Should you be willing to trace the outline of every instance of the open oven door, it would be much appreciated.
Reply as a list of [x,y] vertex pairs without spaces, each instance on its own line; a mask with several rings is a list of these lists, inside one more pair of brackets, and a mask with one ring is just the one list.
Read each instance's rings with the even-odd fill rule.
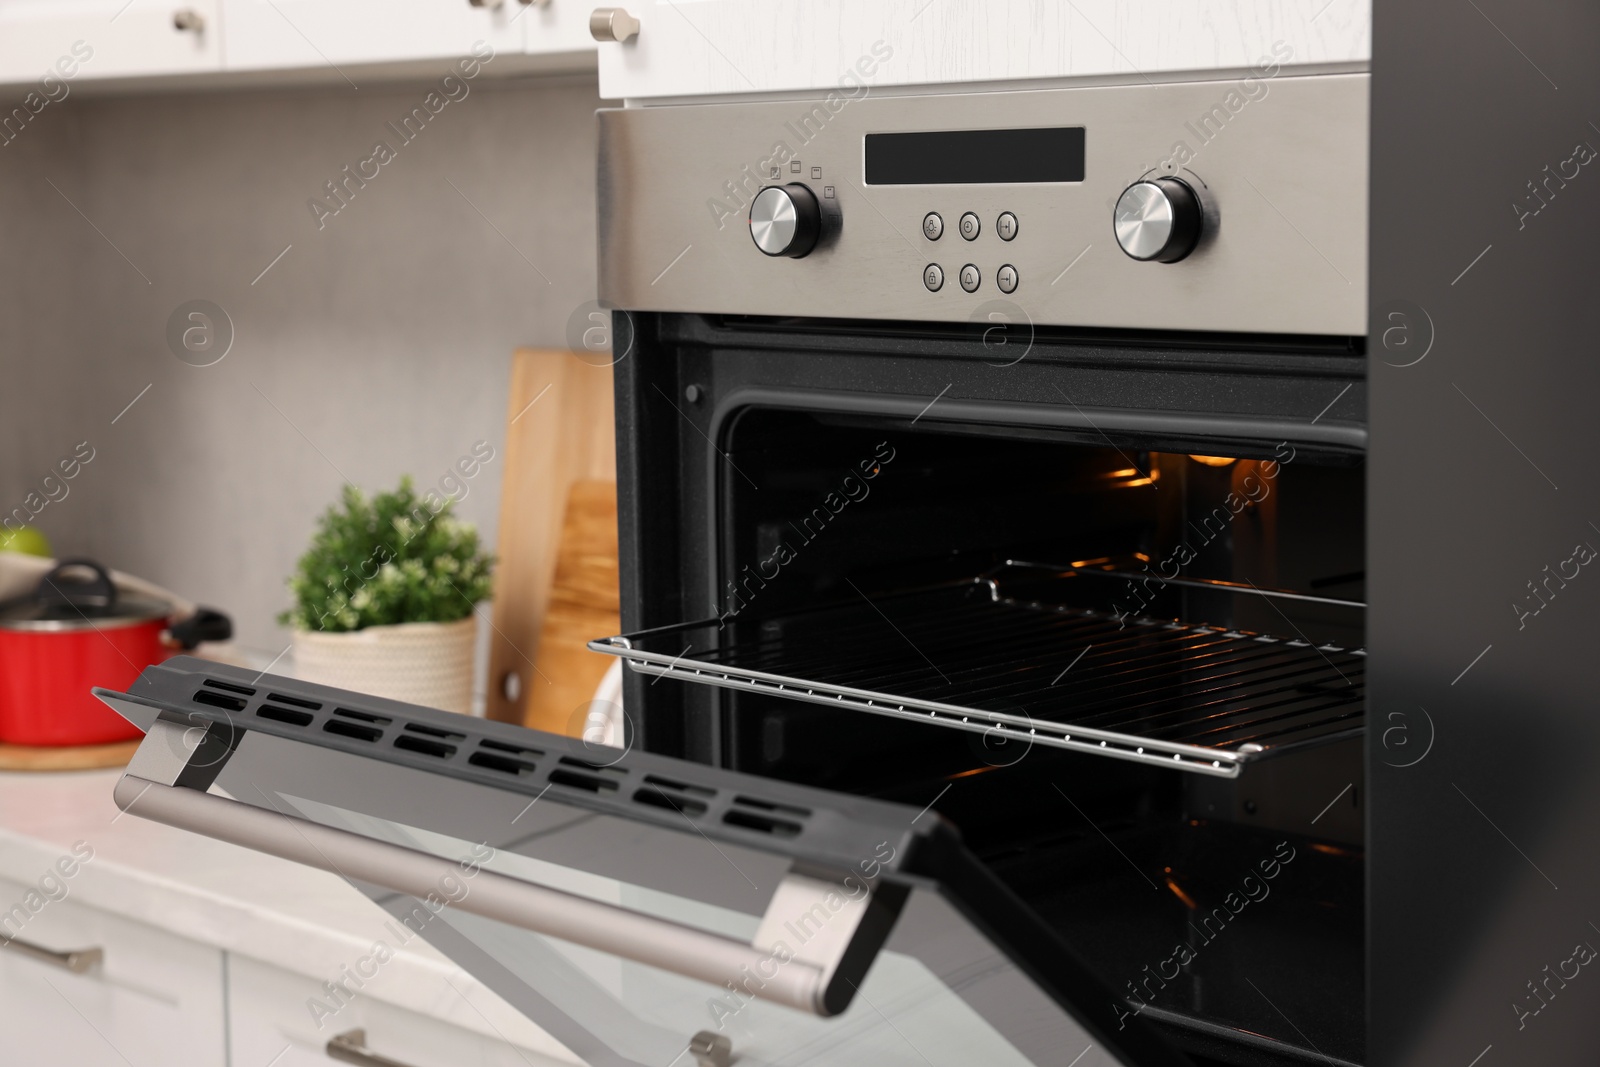
[[677,760],[586,746],[579,741],[181,657],[148,669],[127,694],[96,689],[99,697],[147,732],[115,795],[126,812],[336,872],[464,967],[580,1058],[597,1067],[807,1064],[928,1067],[1045,1065],[1158,1067],[1185,1062],[1082,968],[1060,940],[966,851],[953,829],[933,812],[784,784]]

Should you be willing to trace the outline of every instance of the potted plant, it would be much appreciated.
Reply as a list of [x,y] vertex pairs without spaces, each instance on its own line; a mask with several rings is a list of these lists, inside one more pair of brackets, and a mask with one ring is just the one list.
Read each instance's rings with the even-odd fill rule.
[[280,624],[292,626],[296,673],[309,680],[456,712],[471,712],[475,633],[474,606],[490,595],[493,558],[482,549],[475,527],[453,517],[453,502],[432,492],[420,497],[407,476],[395,491],[369,497],[352,486],[345,487],[340,504],[326,511],[288,583],[295,599],[294,607],[278,616]]

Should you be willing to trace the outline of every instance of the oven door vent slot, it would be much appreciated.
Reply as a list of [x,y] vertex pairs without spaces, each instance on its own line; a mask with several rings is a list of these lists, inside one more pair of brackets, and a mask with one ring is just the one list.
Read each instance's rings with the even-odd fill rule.
[[1248,761],[1358,735],[1364,730],[1364,651],[1306,638],[1286,611],[1354,612],[1357,625],[1364,605],[1353,601],[1202,579],[1180,579],[1173,583],[1272,603],[1292,637],[1221,625],[1142,616],[1112,609],[1115,572],[1014,563],[977,578],[752,621],[706,620],[589,643],[591,649],[621,657],[636,672],[897,718],[1021,743],[1073,750],[1219,777],[1236,777]]

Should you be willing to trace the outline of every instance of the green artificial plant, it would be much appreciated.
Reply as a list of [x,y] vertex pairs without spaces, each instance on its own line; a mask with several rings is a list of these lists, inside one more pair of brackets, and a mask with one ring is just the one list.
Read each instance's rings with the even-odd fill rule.
[[453,502],[434,492],[419,497],[409,477],[403,477],[397,490],[368,497],[354,486],[345,486],[340,504],[330,508],[321,518],[310,545],[288,581],[296,604],[279,616],[279,623],[307,631],[348,632],[372,626],[417,622],[453,622],[469,616],[477,603],[490,595],[494,558],[483,550],[475,527],[453,517]]

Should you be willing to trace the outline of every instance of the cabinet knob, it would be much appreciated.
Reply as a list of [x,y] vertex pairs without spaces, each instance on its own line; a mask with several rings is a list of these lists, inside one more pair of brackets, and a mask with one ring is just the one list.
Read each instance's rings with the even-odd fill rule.
[[596,41],[623,43],[635,38],[640,30],[640,21],[622,8],[599,8],[592,12],[590,20],[590,34]]
[[205,24],[205,19],[199,12],[189,8],[176,10],[173,16],[173,26],[175,30],[198,33],[204,32]]

